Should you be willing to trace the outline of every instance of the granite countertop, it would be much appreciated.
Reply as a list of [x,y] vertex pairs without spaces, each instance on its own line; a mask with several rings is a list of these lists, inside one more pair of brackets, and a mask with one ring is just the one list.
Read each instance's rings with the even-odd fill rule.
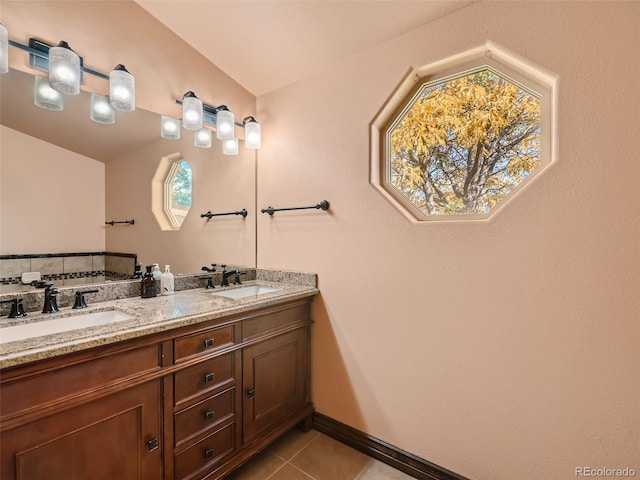
[[[83,310],[74,310],[69,307],[61,308],[60,312],[52,314],[30,313],[26,317],[0,323],[0,339],[2,336],[2,330],[20,324],[44,321],[103,311],[117,310],[133,318],[104,325],[91,327],[0,344],[0,369],[23,364],[64,354],[178,328],[292,300],[316,295],[320,291],[314,286],[261,280],[244,282],[243,285],[206,290],[202,288],[179,291],[172,295],[145,299],[135,297],[96,303]],[[273,292],[233,299],[216,295],[216,293],[255,284],[271,286],[280,289]]]

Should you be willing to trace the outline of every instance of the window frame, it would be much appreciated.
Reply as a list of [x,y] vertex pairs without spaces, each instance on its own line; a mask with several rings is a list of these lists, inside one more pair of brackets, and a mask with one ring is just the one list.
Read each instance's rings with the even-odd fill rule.
[[[482,46],[438,62],[416,69],[411,69],[390,97],[371,123],[371,156],[370,183],[409,220],[414,223],[486,221],[492,218],[515,198],[528,185],[539,177],[556,159],[557,144],[555,130],[555,121],[557,97],[557,77],[508,52],[490,41]],[[540,99],[541,113],[540,154],[540,165],[536,168],[487,213],[436,215],[429,215],[418,208],[390,183],[390,135],[394,126],[401,121],[400,117],[408,112],[412,106],[420,89],[427,85],[444,82],[463,77],[487,68],[496,74],[523,89],[536,95]]]
[[[182,221],[179,221],[174,212],[174,208],[172,207],[173,191],[173,187],[177,171],[182,167],[182,163],[186,164],[191,172],[193,172],[189,164],[184,158],[180,157],[172,162],[164,180],[164,211],[167,218],[171,224],[173,230],[179,230],[187,216],[191,207],[189,208]],[[193,196],[193,181],[191,184],[191,196]]]
[[[154,176],[152,180],[152,212],[159,226],[162,231],[178,231],[185,222],[179,223],[171,210],[172,181],[169,180],[176,172],[182,162],[186,162],[191,170],[193,175],[193,169],[181,153],[178,152],[161,158]],[[193,202],[193,177],[192,178],[192,204]],[[188,215],[189,211],[185,216],[185,220]]]

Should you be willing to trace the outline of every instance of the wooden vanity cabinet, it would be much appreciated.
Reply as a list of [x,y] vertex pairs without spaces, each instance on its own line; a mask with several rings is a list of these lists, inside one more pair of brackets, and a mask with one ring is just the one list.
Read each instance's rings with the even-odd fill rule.
[[247,442],[270,427],[289,412],[298,410],[307,402],[306,367],[306,333],[304,329],[298,329],[247,347],[243,351],[243,441]]
[[213,321],[4,370],[0,378],[0,478],[20,480],[65,479],[214,480],[225,476],[296,424],[309,428],[313,409],[309,396],[310,298],[235,315],[225,320]]
[[173,374],[172,382],[166,385],[166,393],[173,389],[173,449],[165,452],[168,459],[173,452],[173,467],[167,466],[165,480],[212,480],[221,478],[236,468],[296,424],[309,429],[313,409],[309,395],[310,343],[310,299],[261,309],[244,315],[231,324],[204,328],[173,339],[174,364],[184,366]]
[[162,393],[161,382],[157,375],[161,371],[159,347],[152,344],[132,349],[102,348],[100,352],[87,352],[3,371],[0,386],[1,435],[0,440],[0,478],[21,480],[92,479],[108,480],[116,478],[151,480],[161,478],[163,466],[159,440],[162,430]]

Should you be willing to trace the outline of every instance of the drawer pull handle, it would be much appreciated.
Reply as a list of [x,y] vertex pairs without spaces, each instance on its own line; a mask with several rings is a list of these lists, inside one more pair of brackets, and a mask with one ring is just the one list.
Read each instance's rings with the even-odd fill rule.
[[254,388],[251,388],[247,390],[247,397],[251,399],[255,397],[255,393],[256,393]]
[[211,411],[206,411],[204,415],[206,421],[209,421],[213,419],[215,415],[215,412]]
[[148,450],[151,451],[152,451],[158,448],[159,444],[158,438],[154,438],[148,441]]
[[214,338],[211,338],[204,340],[204,348],[209,348],[214,346]]
[[214,380],[214,373],[209,373],[205,375],[204,379],[205,383],[206,383],[210,382]]
[[211,458],[213,457],[215,453],[213,449],[205,449],[204,452],[204,458],[206,459]]

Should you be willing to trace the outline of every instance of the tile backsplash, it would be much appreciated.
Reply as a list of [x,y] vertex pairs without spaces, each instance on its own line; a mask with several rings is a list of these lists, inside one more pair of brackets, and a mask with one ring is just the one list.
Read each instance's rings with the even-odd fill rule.
[[111,252],[84,252],[82,253],[36,254],[20,255],[0,255],[0,292],[8,293],[14,291],[20,291],[28,287],[21,283],[22,274],[26,272],[41,272],[41,278],[58,286],[78,285],[131,278],[138,256],[134,254]]

